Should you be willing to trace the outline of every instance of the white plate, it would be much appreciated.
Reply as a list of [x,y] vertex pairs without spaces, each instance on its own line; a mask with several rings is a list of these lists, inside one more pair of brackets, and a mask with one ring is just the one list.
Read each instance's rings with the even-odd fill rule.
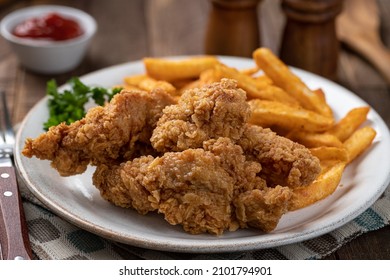
[[[366,152],[347,167],[339,187],[331,196],[309,207],[285,214],[274,231],[266,234],[252,229],[229,232],[217,237],[209,234],[193,235],[184,232],[181,227],[169,225],[159,214],[139,215],[133,210],[116,207],[101,198],[91,181],[93,168],[89,168],[85,174],[69,177],[60,177],[56,171],[51,168],[48,161],[26,158],[20,154],[27,136],[34,138],[43,132],[42,127],[48,116],[47,99],[43,98],[29,113],[23,122],[17,135],[16,162],[22,177],[31,191],[54,212],[77,226],[104,237],[131,245],[159,250],[182,252],[226,252],[267,248],[307,240],[331,231],[350,221],[370,207],[386,188],[390,180],[390,135],[386,124],[374,110],[370,111],[366,125],[370,125],[378,132],[373,144]],[[328,80],[301,70],[293,69],[295,73],[303,79],[311,89],[322,88],[326,94],[327,99],[334,111],[336,119],[342,117],[352,108],[367,105],[363,100],[344,88]],[[144,73],[143,63],[139,61],[107,68],[82,77],[82,81],[90,85],[110,86],[121,83],[126,75]],[[239,68],[254,67],[253,60],[228,57],[220,57],[222,61],[228,65]]]

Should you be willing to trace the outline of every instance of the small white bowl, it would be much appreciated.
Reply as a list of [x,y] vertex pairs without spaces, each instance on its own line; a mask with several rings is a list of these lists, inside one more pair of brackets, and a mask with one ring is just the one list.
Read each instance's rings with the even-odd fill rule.
[[[88,14],[80,10],[71,7],[52,5],[41,5],[39,6],[33,6],[17,10],[9,14],[3,18],[0,24],[0,30],[1,34],[9,43],[19,59],[20,63],[25,67],[35,72],[46,74],[60,74],[71,70],[79,65],[86,53],[89,44],[97,29],[96,21]],[[45,15],[52,12],[77,21],[83,30],[83,34],[76,38],[62,41],[56,41],[31,39],[18,37],[12,34],[12,32],[16,25],[28,19]]]

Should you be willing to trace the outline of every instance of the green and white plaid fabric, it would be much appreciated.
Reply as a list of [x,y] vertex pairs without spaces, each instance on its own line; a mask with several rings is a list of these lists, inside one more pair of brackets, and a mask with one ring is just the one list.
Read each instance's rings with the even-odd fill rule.
[[69,223],[51,212],[34,197],[20,181],[22,195],[32,248],[36,259],[49,260],[67,260],[71,259],[102,260],[147,259],[161,260],[172,259],[216,259],[220,260],[227,259],[231,260],[238,259],[265,259],[269,260],[290,259],[319,259],[333,252],[351,240],[364,233],[382,228],[390,223],[390,185],[382,196],[367,210],[352,221],[329,233],[307,241],[273,248],[254,251],[231,253],[205,254],[192,254],[165,252],[145,249],[117,243],[103,238],[81,229]]

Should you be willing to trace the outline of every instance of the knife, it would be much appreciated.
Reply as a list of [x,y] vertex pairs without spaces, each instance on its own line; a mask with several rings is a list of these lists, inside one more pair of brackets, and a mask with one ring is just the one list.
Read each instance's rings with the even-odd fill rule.
[[30,244],[22,203],[18,186],[13,158],[13,153],[15,140],[7,106],[6,97],[4,91],[0,91],[0,105],[2,113],[0,117],[1,132],[0,137],[0,225],[0,240],[3,259],[12,260],[22,260],[31,259],[32,254]]
[[1,223],[0,238],[2,245],[3,260],[27,260],[31,259],[32,254],[28,235],[27,226],[25,220],[24,211],[22,207],[22,203],[17,185],[16,177],[14,167],[0,167],[0,211],[2,219]]

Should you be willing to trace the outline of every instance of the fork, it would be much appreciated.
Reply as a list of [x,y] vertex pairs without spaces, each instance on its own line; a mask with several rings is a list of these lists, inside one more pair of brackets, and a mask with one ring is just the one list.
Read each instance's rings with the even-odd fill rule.
[[1,110],[0,119],[0,200],[0,212],[2,220],[0,220],[0,239],[2,251],[1,253],[3,258],[9,260],[22,260],[31,259],[32,255],[23,208],[17,182],[15,168],[13,158],[13,153],[15,141],[14,133],[12,127],[7,105],[5,92],[0,90],[0,106]]

